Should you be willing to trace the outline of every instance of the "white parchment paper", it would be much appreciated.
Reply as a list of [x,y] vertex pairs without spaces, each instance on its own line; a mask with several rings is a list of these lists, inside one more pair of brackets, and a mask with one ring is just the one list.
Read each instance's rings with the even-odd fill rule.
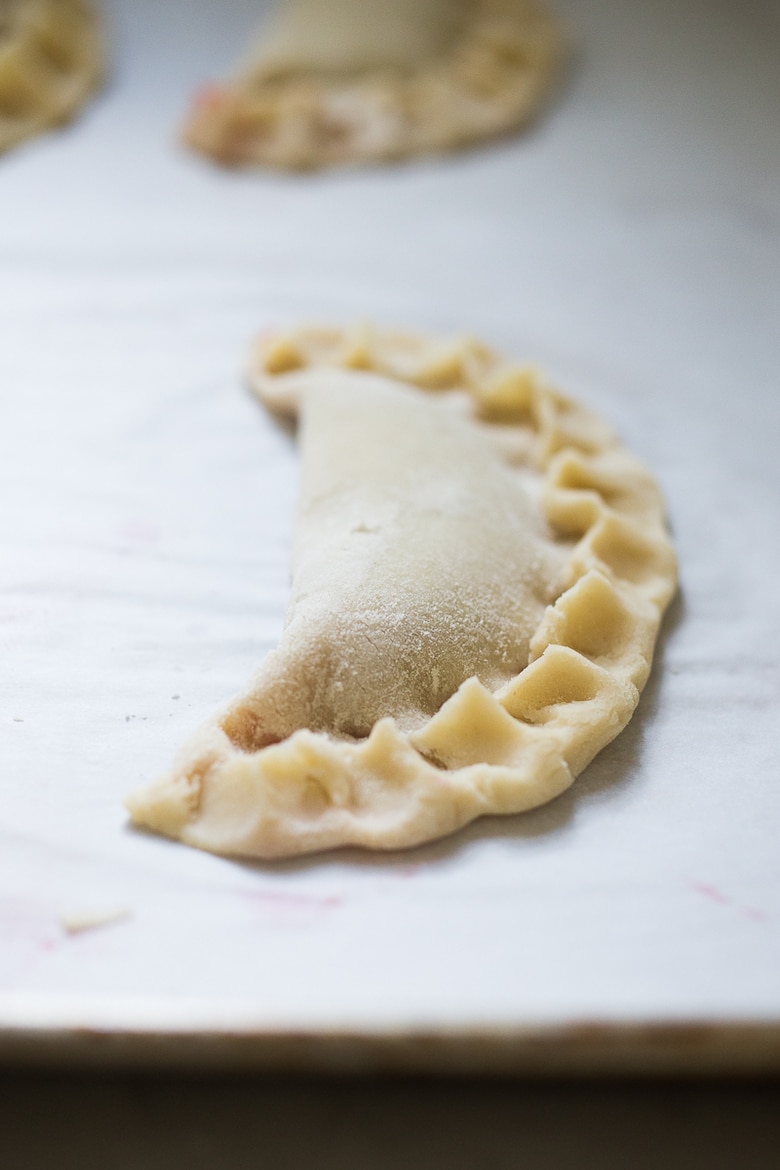
[[[115,66],[109,88],[73,127],[0,159],[0,1026],[145,1026],[364,1029],[508,1027],[582,1020],[780,1020],[779,481],[778,338],[780,334],[780,20],[769,2],[557,0],[577,50],[567,88],[531,135],[457,157],[380,170],[298,177],[221,172],[178,146],[174,131],[193,89],[227,69],[257,11],[251,0],[117,0],[111,6]],[[386,858],[349,852],[274,867],[225,861],[128,829],[121,798],[165,769],[189,733],[242,685],[281,631],[297,468],[294,448],[243,389],[242,368],[251,335],[269,323],[302,319],[366,319],[434,331],[475,333],[519,358],[541,362],[564,387],[602,411],[663,482],[681,559],[682,591],[667,620],[654,673],[633,723],[563,798],[529,816],[481,823],[440,845]]]

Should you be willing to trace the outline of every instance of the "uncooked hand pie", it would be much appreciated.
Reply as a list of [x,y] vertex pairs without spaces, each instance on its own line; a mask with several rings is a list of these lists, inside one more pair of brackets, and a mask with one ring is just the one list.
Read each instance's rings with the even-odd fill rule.
[[300,421],[302,484],[293,552],[292,596],[281,646],[267,657],[250,688],[197,736],[167,777],[127,802],[135,821],[202,849],[270,859],[347,845],[393,850],[443,836],[481,815],[523,812],[555,797],[628,722],[648,675],[661,616],[675,588],[675,560],[656,483],[597,417],[553,388],[537,371],[508,364],[476,340],[445,342],[385,331],[304,328],[262,340],[252,360],[252,386],[269,409]]
[[100,83],[104,71],[102,39],[93,7],[84,0],[0,0],[0,152],[48,128],[67,121],[83,104]]
[[531,118],[547,93],[560,63],[562,42],[557,23],[533,0],[343,0],[279,0],[274,19],[261,34],[247,63],[229,85],[205,88],[196,102],[184,133],[189,145],[227,165],[253,164],[299,169],[353,162],[379,161],[453,149],[518,128]]

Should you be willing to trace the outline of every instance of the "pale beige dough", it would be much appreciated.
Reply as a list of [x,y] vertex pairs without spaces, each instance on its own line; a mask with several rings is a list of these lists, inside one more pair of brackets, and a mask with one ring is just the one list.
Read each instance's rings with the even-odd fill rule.
[[95,8],[84,0],[0,0],[0,152],[71,118],[97,89],[104,75],[104,55],[101,31]]
[[531,119],[549,90],[562,60],[562,38],[557,24],[535,0],[335,0],[279,0],[272,19],[261,30],[247,60],[231,83],[203,90],[186,125],[185,138],[195,148],[227,165],[253,164],[298,169],[354,162],[385,161],[415,154],[446,151],[515,129]]
[[273,858],[349,844],[396,849],[440,836],[483,814],[523,811],[558,795],[630,718],[648,673],[661,616],[675,588],[675,563],[657,486],[599,419],[549,386],[531,369],[512,367],[475,341],[446,343],[383,331],[306,328],[261,342],[253,362],[253,385],[268,407],[280,414],[300,418],[302,486],[294,544],[292,594],[283,641],[266,659],[250,689],[199,734],[167,777],[127,802],[135,821],[204,849]]
[[280,648],[266,660],[252,702],[254,730],[241,736],[250,745],[282,739],[302,728],[365,737],[380,718],[391,715],[403,731],[422,726],[466,679],[476,674],[493,687],[509,680],[526,664],[529,641],[547,603],[560,591],[564,557],[550,545],[542,519],[521,478],[497,457],[494,444],[468,420],[442,409],[439,403],[392,380],[354,371],[314,372],[301,401],[303,485],[293,554],[293,593],[287,628]]
[[388,68],[408,69],[421,65],[448,49],[462,29],[469,6],[461,0],[352,0],[288,0],[276,7],[267,28],[261,35],[246,68],[252,70],[254,76],[268,78],[304,72],[328,72],[341,73]]

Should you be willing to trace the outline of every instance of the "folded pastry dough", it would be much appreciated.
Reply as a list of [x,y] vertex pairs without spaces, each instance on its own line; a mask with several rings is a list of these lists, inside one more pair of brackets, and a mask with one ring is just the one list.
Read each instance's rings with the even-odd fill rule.
[[48,128],[66,121],[80,108],[100,83],[104,69],[102,40],[94,9],[86,0],[0,0],[0,152]]
[[648,674],[662,613],[675,588],[675,562],[655,481],[595,415],[551,388],[536,370],[509,365],[477,341],[439,342],[386,331],[306,328],[262,340],[252,360],[252,386],[270,410],[300,420],[302,487],[293,552],[292,598],[281,646],[267,657],[250,689],[196,736],[167,777],[127,802],[135,822],[219,853],[271,858],[351,844],[383,849],[409,846],[447,834],[482,814],[523,812],[558,795],[630,718]]
[[561,57],[561,36],[556,22],[533,0],[279,0],[274,18],[262,32],[244,67],[227,86],[206,88],[198,98],[185,129],[185,138],[194,148],[228,165],[252,164],[299,169],[362,161],[377,161],[457,148],[519,127],[534,114],[549,89]]

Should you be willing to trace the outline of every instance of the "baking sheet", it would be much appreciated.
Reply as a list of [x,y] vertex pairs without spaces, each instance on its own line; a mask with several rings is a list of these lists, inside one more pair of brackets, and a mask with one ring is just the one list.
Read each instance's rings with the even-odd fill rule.
[[[222,173],[180,149],[173,134],[191,90],[224,71],[257,9],[252,0],[117,0],[111,7],[116,62],[110,88],[69,131],[42,139],[0,161],[0,482],[0,1057],[26,1059],[477,1068],[780,1067],[780,785],[778,781],[778,359],[780,280],[778,14],[770,3],[557,1],[577,49],[568,88],[530,136],[457,157],[388,169],[297,178]],[[435,846],[382,858],[351,851],[276,866],[225,861],[128,829],[121,797],[163,770],[191,731],[242,685],[281,630],[296,479],[295,449],[243,389],[242,370],[249,338],[266,324],[303,319],[374,321],[483,337],[516,357],[541,362],[563,386],[603,412],[662,480],[681,557],[682,591],[667,620],[655,670],[632,725],[557,802],[523,817],[482,822]],[[103,927],[67,929],[94,917]]]

